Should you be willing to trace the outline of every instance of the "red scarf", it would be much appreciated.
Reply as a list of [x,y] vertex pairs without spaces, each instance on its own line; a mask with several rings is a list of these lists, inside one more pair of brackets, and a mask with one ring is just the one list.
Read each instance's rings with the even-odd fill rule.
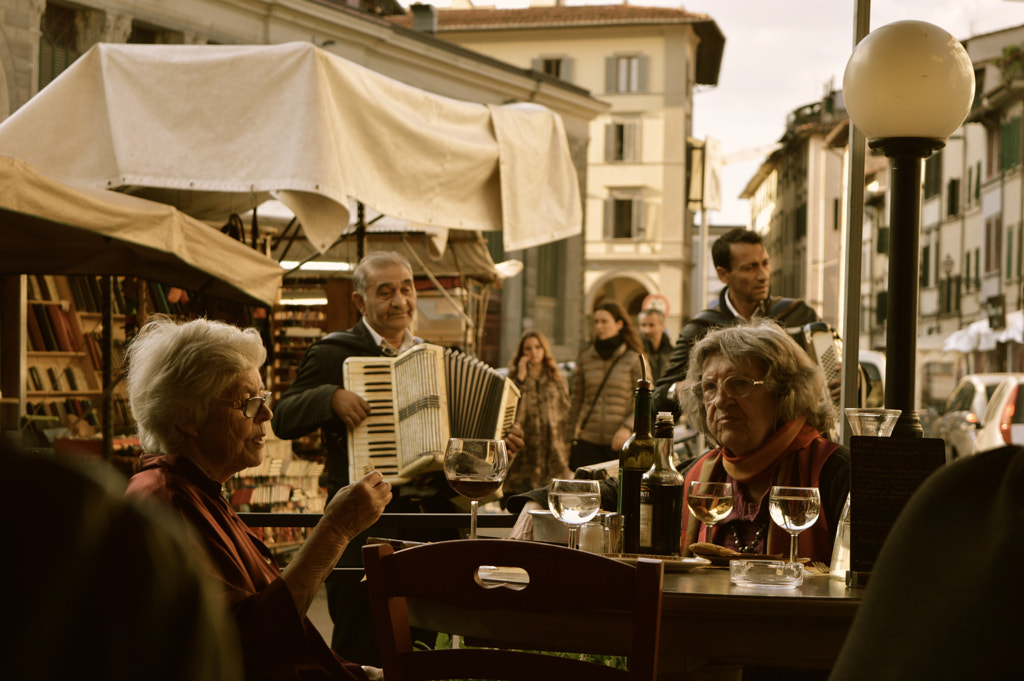
[[[818,487],[821,468],[826,459],[840,446],[824,438],[801,418],[784,424],[757,449],[744,457],[733,457],[722,446],[708,452],[690,468],[685,477],[683,523],[681,541],[682,556],[692,555],[687,546],[697,541],[710,541],[704,534],[704,525],[692,517],[686,505],[690,483],[694,481],[723,480],[734,482],[748,482],[760,476],[771,476],[775,485],[804,486]],[[816,524],[800,535],[801,555],[828,561],[833,547],[829,538],[829,524],[837,521],[823,515]],[[789,544],[789,534],[769,522],[768,553],[787,553]],[[720,459],[728,477],[714,474]],[[730,468],[739,463],[738,475],[747,475],[741,479],[732,475]]]
[[819,434],[813,428],[803,429],[806,419],[801,416],[782,425],[757,448],[746,455],[737,456],[723,447],[719,448],[722,458],[723,466],[730,478],[738,482],[748,482],[773,465],[784,454],[791,449],[802,449]]

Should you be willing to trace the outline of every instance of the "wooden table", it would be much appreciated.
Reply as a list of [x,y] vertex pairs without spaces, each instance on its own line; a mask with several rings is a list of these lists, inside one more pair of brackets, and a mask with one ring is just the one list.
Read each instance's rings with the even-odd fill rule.
[[[863,589],[847,589],[843,583],[820,574],[806,574],[802,586],[791,589],[744,588],[730,584],[728,568],[704,567],[685,572],[665,572],[659,668],[660,678],[672,679],[705,664],[778,666],[829,669],[836,659],[860,602]],[[462,610],[442,611],[434,607],[418,608],[410,601],[410,618],[413,625],[472,637],[475,631],[472,614]],[[573,651],[569,633],[556,622],[551,622],[537,647],[553,651]]]
[[738,587],[730,583],[728,569],[707,567],[683,573],[665,572],[659,669],[668,676],[683,672],[702,659],[718,663],[797,667],[830,668],[835,661],[859,605],[864,589],[847,589],[844,583],[820,574],[806,574],[802,586],[791,589],[770,589]]

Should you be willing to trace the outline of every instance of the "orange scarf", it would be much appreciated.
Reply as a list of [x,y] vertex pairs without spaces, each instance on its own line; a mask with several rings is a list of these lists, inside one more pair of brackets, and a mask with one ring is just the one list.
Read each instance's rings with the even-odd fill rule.
[[721,448],[723,466],[730,477],[737,482],[747,482],[769,468],[786,452],[791,449],[803,449],[819,434],[810,427],[804,431],[805,417],[799,417],[782,425],[757,449],[743,456],[736,456],[725,448]]

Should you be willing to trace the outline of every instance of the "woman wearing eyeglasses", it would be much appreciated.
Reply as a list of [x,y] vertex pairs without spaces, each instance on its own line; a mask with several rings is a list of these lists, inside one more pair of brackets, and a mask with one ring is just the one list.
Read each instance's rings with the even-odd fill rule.
[[129,345],[126,355],[128,395],[144,451],[139,472],[132,477],[126,494],[155,499],[171,507],[189,522],[197,548],[208,558],[209,571],[221,582],[239,630],[247,679],[311,678],[334,679],[367,679],[364,669],[335,655],[305,615],[317,592],[351,539],[377,521],[391,496],[390,485],[375,470],[337,493],[291,562],[281,571],[265,544],[242,521],[222,496],[222,485],[232,474],[261,463],[271,410],[260,372],[267,355],[258,331],[202,319],[181,323],[159,316],[146,324]]
[[706,537],[706,527],[686,513],[683,518],[682,555],[690,555],[688,546],[695,542],[712,542],[746,553],[784,553],[789,541],[788,535],[770,521],[768,506],[771,486],[819,487],[822,504],[818,522],[799,536],[800,555],[826,563],[830,561],[837,524],[849,490],[849,452],[823,436],[832,426],[835,411],[825,387],[824,375],[798,344],[774,321],[764,320],[712,331],[692,348],[688,373],[695,381],[681,393],[680,402],[691,424],[697,424],[715,447],[695,462],[685,474],[685,491],[693,481],[732,482],[734,501],[730,515],[713,526],[713,537]]

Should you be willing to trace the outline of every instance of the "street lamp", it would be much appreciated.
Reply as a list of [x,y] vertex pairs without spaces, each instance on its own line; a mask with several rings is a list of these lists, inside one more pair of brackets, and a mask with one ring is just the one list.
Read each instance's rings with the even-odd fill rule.
[[902,412],[893,432],[893,437],[921,437],[922,429],[914,405],[918,303],[922,160],[944,146],[948,137],[964,122],[973,100],[975,84],[972,62],[961,44],[951,34],[936,26],[922,21],[900,21],[875,29],[856,46],[847,64],[843,82],[844,101],[851,120],[864,133],[871,148],[880,150],[891,160],[891,196],[886,354],[885,406]]

